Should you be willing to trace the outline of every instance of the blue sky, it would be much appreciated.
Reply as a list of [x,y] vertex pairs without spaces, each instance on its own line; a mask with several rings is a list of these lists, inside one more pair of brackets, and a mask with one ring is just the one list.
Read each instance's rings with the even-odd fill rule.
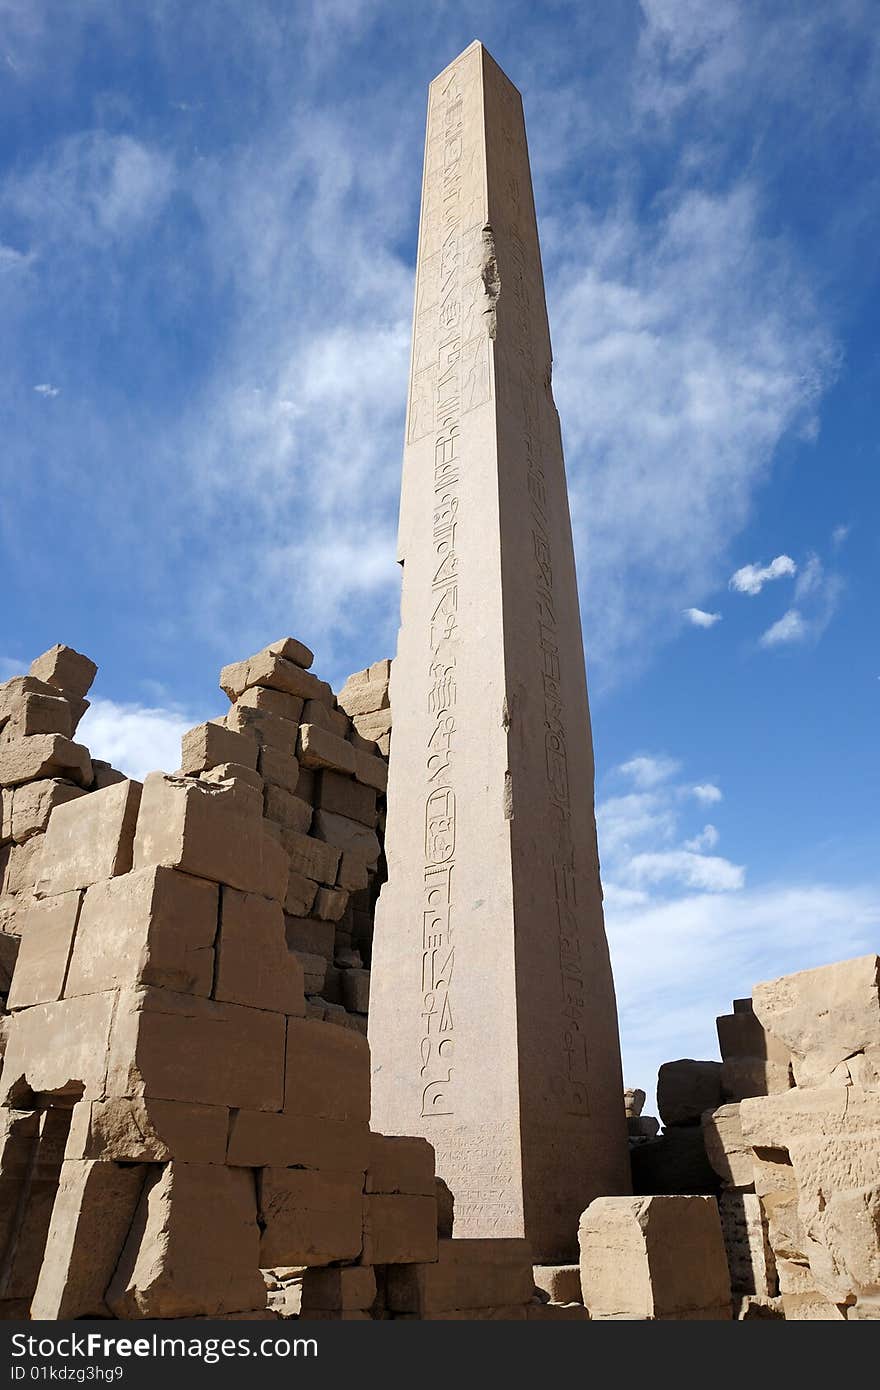
[[714,1016],[762,978],[877,948],[880,929],[877,809],[878,309],[880,38],[870,0],[766,5],[728,0],[404,4],[381,0],[205,0],[187,7],[160,0],[0,0],[0,679],[59,639],[88,652],[101,666],[82,737],[131,772],[176,764],[179,731],[222,710],[217,668],[289,631],[314,647],[318,671],[334,682],[394,648],[398,595],[394,548],[426,86],[453,55],[480,36],[525,96],[573,511],[597,754],[600,839],[628,1083],[649,1086],[663,1059],[715,1055]]

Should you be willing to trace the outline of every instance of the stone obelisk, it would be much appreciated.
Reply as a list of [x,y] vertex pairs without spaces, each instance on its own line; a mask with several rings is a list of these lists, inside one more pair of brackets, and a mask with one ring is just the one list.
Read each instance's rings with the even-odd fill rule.
[[393,726],[386,845],[389,874],[376,915],[369,1025],[373,1062],[373,1127],[386,1133],[423,1134],[436,1146],[437,1168],[454,1193],[456,1236],[528,1236],[539,1262],[573,1255],[579,1215],[594,1196],[630,1191],[615,996],[604,929],[593,803],[594,772],[576,577],[559,422],[551,391],[551,348],[520,94],[476,41],[430,85],[399,533],[403,580],[401,625],[391,687]]

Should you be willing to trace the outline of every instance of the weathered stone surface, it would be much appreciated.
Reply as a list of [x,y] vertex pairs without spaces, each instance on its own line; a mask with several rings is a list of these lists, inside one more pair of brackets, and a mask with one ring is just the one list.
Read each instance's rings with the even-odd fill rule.
[[206,1104],[276,1111],[282,1108],[284,1081],[285,1015],[229,1003],[222,1003],[161,989],[149,988],[121,993],[112,1028],[107,1077],[107,1094],[122,1096],[145,1096]]
[[254,788],[227,783],[212,786],[205,783],[168,777],[158,772],[146,777],[134,845],[134,868],[160,864],[283,902],[286,894],[289,865],[283,848],[263,829],[261,794]]
[[84,796],[86,792],[84,788],[56,778],[23,784],[14,789],[14,799],[11,788],[7,794],[11,808],[10,837],[20,844],[28,840],[31,836],[45,831],[51,814],[55,807]]
[[408,1313],[423,1316],[466,1309],[471,1310],[526,1304],[532,1299],[533,1279],[530,1248],[526,1241],[515,1239],[470,1239],[439,1240],[436,1262],[395,1267],[388,1269],[387,1298],[389,1308],[397,1313]]
[[29,674],[33,677],[69,694],[82,698],[86,696],[97,673],[97,665],[87,657],[67,646],[58,644],[32,661]]
[[69,1159],[63,1163],[38,1282],[31,1309],[31,1317],[38,1320],[99,1318],[111,1316],[104,1297],[130,1228],[142,1190],[146,1170],[143,1166]]
[[224,886],[221,890],[221,911],[214,998],[290,1015],[304,1016],[303,970],[286,944],[283,908],[280,904],[254,894],[245,894]]
[[302,724],[299,729],[299,739],[297,747],[297,754],[302,766],[313,769],[327,769],[354,775],[356,763],[354,750],[348,741],[315,724]]
[[59,734],[66,738],[71,738],[73,733],[73,713],[69,702],[49,686],[45,691],[23,690],[16,699],[4,701],[4,736],[11,739],[43,734]]
[[534,1285],[547,1294],[551,1302],[558,1304],[583,1304],[580,1277],[580,1265],[538,1265],[533,1267]]
[[230,1123],[227,1160],[230,1164],[250,1167],[285,1166],[363,1174],[367,1167],[369,1148],[369,1128],[366,1120],[338,1120],[309,1115],[275,1114],[242,1109],[233,1113]]
[[299,724],[305,703],[302,698],[262,687],[256,686],[246,689],[236,702],[237,706],[244,707],[278,716],[294,724]]
[[703,1111],[717,1108],[721,1103],[720,1062],[711,1061],[696,1061],[692,1059],[681,1059],[660,1065],[657,1086],[657,1104],[664,1126],[699,1124]]
[[319,809],[315,812],[313,824],[313,834],[319,839],[337,847],[341,851],[358,856],[370,868],[375,868],[381,849],[376,832],[360,823],[334,813]]
[[30,898],[40,874],[45,836],[32,836],[25,844],[9,845],[0,851],[0,894],[25,895]]
[[327,885],[335,884],[341,850],[337,847],[329,844],[320,839],[291,830],[283,829],[281,843],[289,858],[289,870],[313,881]]
[[340,920],[344,913],[348,902],[348,892],[342,889],[321,887],[316,894],[312,910],[315,916],[321,919],[336,922]]
[[44,778],[64,778],[88,788],[92,784],[93,772],[88,749],[58,734],[41,734],[0,744],[0,783],[8,787]]
[[365,670],[350,675],[338,697],[338,703],[350,715],[359,715],[390,708],[389,685],[391,669],[391,660],[383,659]]
[[325,769],[317,779],[316,805],[322,809],[362,823],[372,830],[377,825],[376,796],[375,791],[353,779]]
[[294,949],[292,953],[296,957],[303,974],[303,985],[305,993],[309,995],[321,994],[324,988],[328,966],[327,960],[324,956]]
[[81,892],[69,892],[31,905],[23,915],[21,945],[7,1003],[10,1010],[57,1000],[61,998],[80,907]]
[[637,1116],[627,1116],[627,1132],[630,1139],[641,1141],[653,1139],[658,1136],[660,1128],[659,1120],[655,1117],[641,1115]]
[[597,1198],[583,1214],[579,1228],[581,1281],[584,1301],[592,1320],[642,1319],[657,1320],[731,1319],[731,1289],[717,1206],[714,1198],[702,1196],[649,1196]]
[[880,1068],[880,956],[868,955],[794,974],[756,985],[753,994],[755,1013],[765,1029],[790,1048],[795,1080],[798,1086],[824,1084],[838,1065],[859,1052],[873,1057],[875,1067]]
[[312,651],[302,642],[292,637],[287,636],[276,640],[270,643],[267,649],[270,653],[278,655],[306,670],[313,665],[314,658]]
[[390,708],[379,711],[353,716],[352,722],[357,733],[366,741],[377,746],[382,753],[387,757],[390,749],[391,717]]
[[718,1199],[719,1212],[732,1289],[736,1295],[752,1294],[766,1298],[773,1296],[776,1290],[776,1271],[775,1262],[768,1238],[767,1226],[758,1196],[750,1192],[728,1190],[721,1193]]
[[708,1160],[726,1187],[750,1188],[754,1181],[751,1145],[743,1138],[739,1104],[729,1104],[704,1113],[702,1120],[703,1139]]
[[337,886],[348,892],[355,892],[360,891],[368,887],[370,879],[370,871],[365,861],[358,853],[343,850],[341,856],[337,873]]
[[264,809],[266,817],[287,828],[304,834],[308,832],[312,819],[313,809],[310,803],[288,792],[284,788],[270,783],[265,787],[264,802]]
[[333,708],[328,705],[316,700],[307,700],[304,705],[301,722],[305,724],[316,724],[339,737],[345,739],[350,731],[351,725],[350,720],[344,710]]
[[287,658],[267,648],[245,661],[230,664],[223,668],[220,675],[220,686],[233,702],[249,687],[262,686],[304,699],[316,699],[332,705],[333,697],[329,686]]
[[371,972],[367,970],[349,969],[342,974],[342,992],[344,1005],[350,1012],[368,1014],[370,989]]
[[365,1038],[348,1029],[327,1027],[309,1020],[289,1019],[287,1033],[287,1053],[284,1110],[286,1114],[321,1116],[331,1119],[370,1120],[370,1050]]
[[388,765],[385,760],[361,749],[355,747],[355,776],[358,782],[384,795],[387,789],[388,771]]
[[259,747],[272,747],[285,756],[295,755],[299,725],[292,721],[268,711],[251,708],[241,703],[236,703],[226,716],[226,722],[229,729],[254,740]]
[[312,918],[304,918],[287,915],[285,919],[285,930],[288,949],[320,956],[327,962],[333,961],[334,949],[335,927],[333,923]]
[[125,781],[90,794],[84,801],[55,806],[43,842],[40,877],[36,886],[37,895],[53,895],[74,889],[85,888],[102,880],[127,873],[132,866],[133,844],[142,786],[135,781]]
[[437,1227],[438,1223],[436,1198],[433,1193],[429,1196],[374,1194],[364,1196],[362,1263],[369,1265],[388,1265],[397,1266],[431,1261],[436,1258],[438,1243]]
[[790,1061],[777,1062],[751,1057],[736,1057],[723,1061],[721,1065],[721,1084],[722,1096],[725,1102],[737,1102],[747,1098],[771,1094],[788,1089],[792,1085]]
[[624,1091],[624,1105],[626,1117],[640,1117],[646,1098],[646,1093],[640,1089],[628,1089]]
[[16,1106],[29,1093],[63,1096],[99,1097],[104,1093],[111,1020],[117,996],[110,992],[32,1006],[15,1014],[9,1030],[0,1088],[0,1104]]
[[265,1306],[265,1288],[259,1270],[260,1239],[252,1174],[223,1166],[174,1162],[150,1171],[126,1245],[107,1293],[107,1303],[118,1318],[166,1318],[231,1313]]
[[346,1268],[306,1268],[303,1277],[302,1300],[303,1317],[307,1319],[312,1311],[347,1311],[370,1308],[376,1298],[377,1290],[373,1269],[365,1266],[353,1266]]
[[214,942],[217,930],[218,885],[165,867],[151,866],[91,886],[85,894],[70,962],[65,993],[67,997],[141,985],[155,985],[180,992],[207,996],[212,992],[214,969]]
[[173,1159],[196,1163],[225,1163],[230,1112],[224,1107],[140,1097],[81,1101],[74,1107],[65,1158],[160,1163]]
[[181,771],[185,774],[197,774],[222,764],[229,763],[256,769],[258,746],[254,738],[218,722],[212,721],[197,726],[183,735],[181,747]]
[[370,1135],[369,1165],[365,1188],[368,1194],[375,1193],[435,1196],[436,1190],[434,1150],[423,1138],[399,1136],[386,1136],[374,1133]]
[[288,754],[271,747],[261,747],[258,758],[258,769],[267,784],[278,786],[290,793],[298,792],[302,796],[306,795],[301,789],[302,778],[299,763],[293,753]]
[[267,1166],[258,1171],[259,1208],[262,1231],[259,1266],[327,1264],[333,1261],[356,1259],[362,1248],[363,1173],[330,1172]]
[[318,891],[318,883],[291,868],[288,877],[287,891],[284,902],[284,912],[292,917],[298,918],[311,911]]
[[693,1193],[711,1195],[717,1194],[721,1183],[707,1157],[701,1126],[688,1125],[668,1129],[659,1137],[634,1146],[630,1153],[633,1191],[640,1195],[663,1194],[684,1195]]

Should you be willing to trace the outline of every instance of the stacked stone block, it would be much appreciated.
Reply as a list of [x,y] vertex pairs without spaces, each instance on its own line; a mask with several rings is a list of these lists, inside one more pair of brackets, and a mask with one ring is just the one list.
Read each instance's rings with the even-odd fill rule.
[[721,1064],[716,1061],[685,1058],[663,1064],[659,1069],[657,1085],[657,1102],[664,1130],[656,1137],[644,1136],[642,1142],[630,1146],[630,1154],[634,1194],[686,1195],[691,1194],[718,1195],[719,1180],[707,1157],[700,1122],[704,1110],[716,1107],[721,1103]]

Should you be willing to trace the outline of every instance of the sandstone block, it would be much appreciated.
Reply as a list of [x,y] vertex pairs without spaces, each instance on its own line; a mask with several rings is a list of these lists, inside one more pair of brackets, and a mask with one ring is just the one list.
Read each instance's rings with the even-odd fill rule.
[[665,1194],[717,1194],[721,1182],[708,1160],[701,1127],[689,1125],[669,1129],[657,1138],[634,1146],[630,1152],[633,1191],[638,1195]]
[[389,708],[390,661],[386,659],[375,663],[364,671],[352,674],[346,681],[338,698],[338,704],[351,715],[359,715]]
[[40,734],[0,744],[0,783],[8,787],[44,778],[63,778],[86,787],[91,785],[93,778],[92,766],[87,748],[59,734]]
[[351,744],[346,740],[314,724],[301,724],[299,731],[299,740],[297,750],[299,760],[304,766],[314,769],[329,769],[353,775],[355,770],[355,755]]
[[6,736],[20,738],[43,734],[58,734],[69,739],[73,733],[73,714],[69,702],[57,692],[47,693],[34,690],[27,690],[22,692],[16,700],[6,702],[8,721],[4,726]]
[[356,747],[355,752],[355,776],[357,781],[368,787],[372,788],[384,795],[387,790],[388,772],[388,764],[384,758],[376,756],[372,753]]
[[338,1120],[306,1115],[274,1114],[241,1109],[232,1114],[229,1132],[227,1163],[248,1167],[279,1166],[364,1174],[368,1161],[369,1131],[366,1120]]
[[370,1134],[369,1166],[365,1188],[366,1193],[399,1194],[434,1197],[436,1193],[434,1149],[423,1138]]
[[640,1089],[628,1089],[624,1091],[624,1099],[625,1113],[627,1117],[640,1117],[646,1099],[646,1095],[644,1091]]
[[375,790],[353,779],[325,769],[317,778],[317,796],[316,805],[322,809],[359,822],[371,829],[377,825],[376,796]]
[[357,822],[324,810],[318,809],[315,813],[313,825],[313,834],[320,839],[336,847],[340,850],[360,857],[369,868],[375,868],[381,851],[379,841],[374,831]]
[[[262,799],[254,789],[224,783],[214,787],[202,782],[174,779],[157,772],[146,778],[134,843],[134,866],[137,870],[157,863],[283,902],[287,890],[288,864],[284,849],[262,829]],[[250,798],[241,796],[245,790],[257,798],[256,813]]]
[[[322,994],[327,1004],[335,1006],[335,1021],[347,1027],[349,1019],[344,1006],[342,987],[342,971],[331,963],[326,969]],[[331,1016],[328,1010],[327,1018]]]
[[303,1317],[308,1318],[312,1310],[340,1311],[363,1310],[369,1309],[375,1300],[377,1292],[375,1275],[371,1267],[360,1266],[325,1268],[306,1268],[303,1276],[302,1299]]
[[78,1102],[74,1107],[65,1159],[96,1159],[131,1162],[162,1163],[172,1160],[197,1163],[225,1163],[230,1111],[223,1107],[141,1097]]
[[284,902],[284,911],[292,917],[301,917],[312,910],[318,890],[318,883],[291,869],[288,876],[287,890]]
[[224,1166],[174,1162],[150,1171],[131,1230],[106,1296],[111,1310],[120,1318],[162,1318],[225,1314],[265,1306],[265,1289],[259,1270],[260,1239],[252,1174]]
[[363,1244],[362,1263],[369,1265],[400,1265],[424,1263],[435,1259],[438,1246],[437,1226],[438,1222],[436,1196],[373,1194],[364,1197]]
[[757,985],[753,992],[754,1011],[766,1030],[781,1041],[791,1052],[795,1079],[798,1086],[823,1084],[838,1065],[856,1053],[880,1053],[880,956],[867,956],[797,973]]
[[92,760],[93,778],[92,788],[98,790],[128,780],[125,774],[114,768],[107,762],[100,760]]
[[67,693],[82,698],[86,696],[97,673],[97,665],[87,657],[64,645],[58,644],[34,660],[29,668],[31,676]]
[[365,1038],[348,1029],[334,1028],[308,1020],[290,1019],[287,1032],[287,1055],[284,1107],[285,1114],[322,1116],[331,1119],[370,1120],[370,1050]]
[[720,1218],[732,1289],[737,1295],[750,1294],[766,1297],[774,1296],[776,1289],[776,1270],[760,1199],[754,1193],[730,1190],[722,1192],[718,1200]]
[[226,716],[227,727],[253,739],[259,747],[271,747],[284,756],[295,755],[299,725],[283,717],[265,710],[254,709],[239,702],[235,704]]
[[8,845],[0,854],[0,893],[12,895],[24,895],[29,899],[40,876],[45,836],[32,836],[26,843]]
[[220,686],[232,701],[236,701],[248,687],[261,686],[304,699],[315,699],[332,705],[333,696],[329,686],[287,658],[267,648],[245,661],[231,664],[223,668],[220,674]]
[[391,725],[391,709],[384,709],[377,712],[371,712],[353,716],[352,721],[357,732],[365,739],[376,744],[383,753],[387,755],[390,741]]
[[303,974],[303,987],[305,992],[310,995],[320,994],[323,990],[326,977],[327,965],[326,958],[320,955],[302,951],[295,950],[291,952],[295,957]]
[[300,765],[293,753],[282,752],[275,748],[265,746],[260,748],[258,759],[258,769],[267,784],[277,786],[292,794],[296,791],[307,800],[306,792],[300,790],[302,780]]
[[22,940],[7,1003],[10,1010],[57,1000],[61,998],[80,907],[81,892],[68,892],[32,905],[23,915]]
[[285,919],[285,930],[288,949],[322,957],[327,963],[334,959],[334,946],[335,930],[334,923],[313,918],[305,918],[287,915]]
[[546,1293],[553,1304],[582,1304],[582,1296],[579,1264],[572,1265],[537,1265],[532,1268],[536,1288]]
[[284,1078],[285,1015],[150,987],[121,993],[111,1033],[106,1094],[131,1097],[144,1096],[204,1104],[275,1111],[282,1107]]
[[11,837],[19,844],[46,830],[50,816],[55,807],[84,796],[85,789],[59,779],[48,779],[21,785],[14,790],[14,802],[12,790],[8,793],[11,811],[10,828]]
[[79,889],[128,872],[132,866],[133,844],[141,796],[141,784],[131,781],[126,781],[92,793],[86,800],[58,806],[53,810],[44,839],[40,875],[36,888],[37,894],[43,896]]
[[257,744],[255,738],[213,720],[197,726],[183,735],[181,749],[181,771],[185,774],[193,775],[226,763],[236,764],[256,770]]
[[81,1089],[85,1098],[100,1097],[104,1092],[111,1021],[116,995],[109,992],[37,1005],[23,1010],[14,1016],[9,1032],[0,1088],[0,1104],[15,1105],[30,1094],[78,1096]]
[[337,886],[348,893],[362,890],[368,886],[370,878],[370,872],[365,862],[357,853],[349,851],[342,851],[337,874]]
[[657,1138],[661,1125],[656,1117],[640,1115],[638,1116],[626,1116],[628,1138],[642,1141]]
[[692,1059],[682,1059],[664,1064],[659,1069],[657,1087],[657,1102],[661,1118],[665,1126],[678,1126],[699,1123],[703,1111],[717,1108],[721,1103],[720,1074],[720,1063],[712,1061],[696,1061]]
[[362,1245],[363,1173],[331,1172],[266,1166],[258,1171],[259,1206],[262,1229],[259,1265],[263,1268],[281,1264],[292,1265],[328,1264],[333,1261],[352,1260],[360,1254]]
[[214,993],[215,999],[291,1015],[304,1016],[303,972],[299,963],[287,947],[282,904],[253,894],[245,894],[224,886],[221,891],[221,912]]
[[342,710],[333,708],[322,702],[314,700],[307,700],[304,705],[302,716],[302,723],[316,724],[339,737],[345,739],[350,729],[350,721],[348,715]]
[[584,1302],[592,1320],[644,1319],[655,1320],[731,1319],[731,1289],[717,1205],[713,1198],[701,1196],[597,1197],[582,1215],[579,1229],[581,1278]]
[[721,1083],[722,1095],[725,1102],[737,1102],[751,1097],[772,1094],[788,1089],[792,1084],[790,1062],[774,1062],[758,1058],[738,1057],[721,1062]]
[[317,891],[312,909],[315,916],[321,919],[336,922],[342,918],[348,903],[348,892],[342,889],[321,887]]
[[342,992],[344,1005],[349,1012],[364,1014],[368,1014],[370,983],[370,970],[348,969],[343,972],[342,979]]
[[309,802],[288,792],[282,787],[272,784],[267,784],[264,796],[264,812],[266,817],[287,828],[304,834],[308,832],[312,819],[313,809]]
[[754,1181],[751,1145],[743,1138],[739,1104],[730,1104],[705,1112],[702,1118],[703,1139],[708,1160],[721,1179],[724,1186],[730,1188],[750,1188]]
[[304,705],[303,699],[280,691],[254,686],[244,691],[236,702],[237,705],[278,716],[294,724],[300,723]]
[[62,1163],[57,1195],[53,1207],[46,1246],[31,1310],[33,1319],[46,1320],[109,1317],[104,1294],[112,1277],[139,1202],[146,1171],[143,1166],[81,1160]]
[[289,858],[289,870],[316,882],[331,885],[335,884],[338,866],[341,852],[339,848],[312,836],[285,829],[282,833],[281,843]]
[[278,655],[305,669],[309,668],[313,664],[314,656],[311,650],[303,643],[292,637],[287,636],[276,640],[270,643],[267,649],[270,653]]
[[514,1239],[439,1239],[436,1262],[393,1267],[388,1270],[387,1291],[388,1306],[392,1311],[423,1316],[465,1309],[471,1310],[523,1305],[530,1302],[534,1290],[530,1248],[527,1241]]

